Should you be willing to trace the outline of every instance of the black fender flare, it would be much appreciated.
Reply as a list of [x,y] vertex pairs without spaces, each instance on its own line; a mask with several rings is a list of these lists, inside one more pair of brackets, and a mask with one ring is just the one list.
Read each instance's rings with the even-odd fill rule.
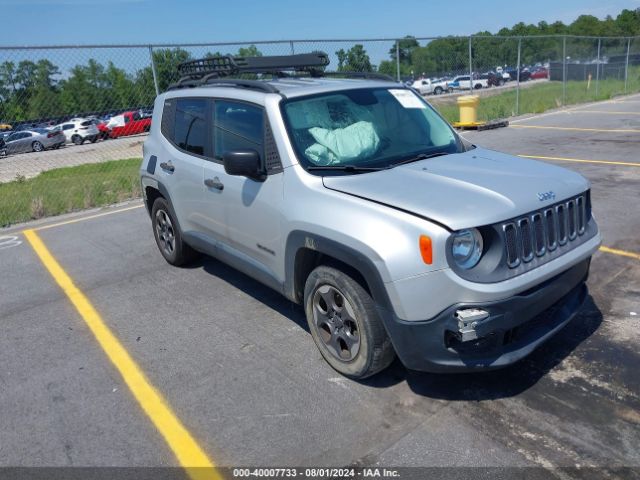
[[361,252],[351,247],[319,235],[299,230],[294,230],[288,235],[285,248],[285,280],[282,292],[293,301],[299,301],[295,284],[296,254],[302,249],[309,249],[328,256],[332,257],[358,271],[364,279],[378,308],[393,312],[393,309],[380,273],[372,260]]

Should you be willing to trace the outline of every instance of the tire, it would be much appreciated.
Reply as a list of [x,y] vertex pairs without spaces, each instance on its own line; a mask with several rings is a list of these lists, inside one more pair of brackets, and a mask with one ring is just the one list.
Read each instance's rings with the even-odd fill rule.
[[32,150],[35,152],[41,152],[45,150],[45,149],[42,143],[38,141],[34,141],[32,144]]
[[98,137],[97,135],[90,137],[90,143],[96,143],[97,139],[98,141]]
[[84,138],[83,138],[79,135],[74,135],[72,138],[72,142],[76,145],[82,145],[84,142]]
[[182,235],[177,222],[171,211],[167,202],[164,198],[157,198],[154,203],[152,209],[152,225],[155,240],[161,254],[168,263],[175,266],[185,265],[196,257],[195,251],[185,243],[183,242]]
[[319,266],[311,272],[306,281],[304,293],[304,302],[307,321],[313,338],[324,359],[337,371],[347,377],[355,379],[361,379],[374,375],[387,367],[395,359],[395,352],[375,307],[374,301],[361,285],[348,275],[337,269],[326,266]]
[[481,89],[482,87],[482,85],[478,83],[479,84],[475,84],[474,87],[474,89]]
[[434,94],[439,95],[443,93],[443,91],[442,87],[436,87],[434,90]]
[[450,88],[447,88],[447,93],[453,93],[454,89],[452,87],[448,87]]
[[4,157],[7,156],[7,152],[6,149],[0,149],[0,157]]

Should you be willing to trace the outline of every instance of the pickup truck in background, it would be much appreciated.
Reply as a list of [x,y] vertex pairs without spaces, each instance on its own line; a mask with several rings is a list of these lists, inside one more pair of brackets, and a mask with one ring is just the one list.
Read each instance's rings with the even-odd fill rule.
[[99,129],[103,132],[108,131],[108,138],[115,138],[143,133],[149,131],[151,126],[151,117],[144,116],[138,111],[130,111],[114,116],[105,124]]
[[449,93],[453,91],[453,90],[448,84],[446,80],[440,79],[434,79],[423,78],[414,81],[411,86],[416,90],[422,95],[434,94],[437,95],[444,93]]
[[[456,76],[452,81],[448,83],[449,87],[459,90],[470,90],[470,76],[468,75]],[[473,89],[488,88],[488,79],[478,78],[474,76],[473,83]]]

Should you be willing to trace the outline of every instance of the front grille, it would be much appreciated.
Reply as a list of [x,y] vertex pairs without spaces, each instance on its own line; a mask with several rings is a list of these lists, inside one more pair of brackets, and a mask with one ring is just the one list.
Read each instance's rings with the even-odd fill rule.
[[585,233],[589,217],[588,191],[586,193],[557,204],[544,210],[532,212],[524,216],[502,224],[504,239],[506,260],[509,267],[514,268],[523,263],[531,262],[534,257],[543,257],[557,248],[575,240]]

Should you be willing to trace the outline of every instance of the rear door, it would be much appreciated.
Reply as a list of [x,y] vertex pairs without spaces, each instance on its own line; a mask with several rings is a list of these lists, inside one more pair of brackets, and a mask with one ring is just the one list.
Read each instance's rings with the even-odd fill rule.
[[158,149],[157,167],[157,178],[167,189],[183,232],[200,232],[204,231],[203,204],[203,168],[207,157],[212,156],[206,120],[210,102],[204,98],[185,97],[167,99],[164,104],[161,131],[167,148]]
[[28,152],[32,151],[31,142],[32,134],[29,132],[20,132],[16,140],[13,143],[12,141],[13,147],[12,153],[21,153]]

